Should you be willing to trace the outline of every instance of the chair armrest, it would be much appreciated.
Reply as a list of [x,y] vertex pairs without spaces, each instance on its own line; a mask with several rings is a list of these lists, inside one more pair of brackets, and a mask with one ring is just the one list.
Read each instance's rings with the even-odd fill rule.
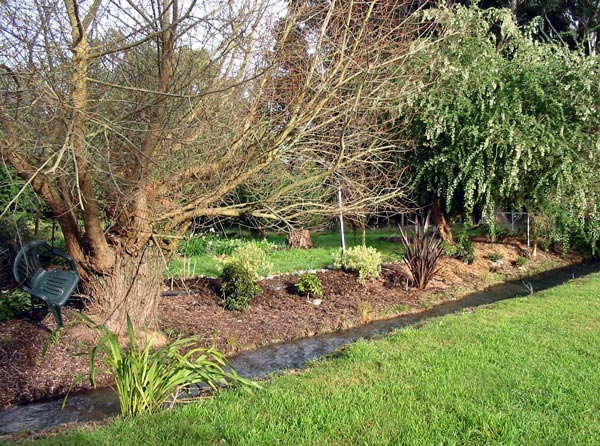
[[63,258],[68,261],[70,265],[72,270],[78,274],[76,264],[73,258],[68,254],[56,248],[54,248],[50,247],[50,251],[55,255]]

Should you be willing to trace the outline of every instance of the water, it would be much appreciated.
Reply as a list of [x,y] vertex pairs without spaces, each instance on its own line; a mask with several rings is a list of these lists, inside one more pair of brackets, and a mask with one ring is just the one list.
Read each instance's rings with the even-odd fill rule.
[[[499,301],[529,294],[532,290],[537,292],[594,272],[600,271],[600,263],[581,263],[543,273],[524,281],[518,280],[508,282],[492,287],[487,290],[469,295],[461,300],[444,303],[420,313],[401,316],[390,320],[374,322],[357,328],[265,347],[256,350],[243,353],[231,359],[232,364],[242,376],[258,379],[280,370],[302,368],[308,361],[330,353],[342,345],[388,333],[399,328],[419,323],[432,318]],[[116,394],[111,389],[100,389],[71,395],[65,408],[61,409],[62,399],[38,402],[16,407],[0,412],[0,436],[23,431],[34,431],[74,422],[95,421],[118,415],[119,406]]]

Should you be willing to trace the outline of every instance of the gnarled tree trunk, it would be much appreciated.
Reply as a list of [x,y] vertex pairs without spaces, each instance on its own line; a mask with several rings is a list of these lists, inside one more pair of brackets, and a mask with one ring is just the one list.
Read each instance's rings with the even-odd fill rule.
[[444,215],[441,205],[440,196],[434,195],[432,199],[431,208],[431,212],[433,221],[437,228],[440,236],[444,241],[450,243],[454,243],[452,232],[451,228]]
[[313,247],[313,243],[311,239],[310,232],[309,230],[302,229],[300,230],[292,230],[289,234],[286,243],[288,248],[298,248],[309,249]]
[[165,266],[161,252],[155,244],[149,243],[141,252],[135,255],[123,250],[117,251],[114,267],[104,274],[89,275],[85,283],[85,291],[92,300],[90,312],[95,319],[117,334],[124,335],[126,328],[126,318],[129,316],[137,330],[152,332],[158,330],[158,308],[160,295],[163,283],[163,274]]

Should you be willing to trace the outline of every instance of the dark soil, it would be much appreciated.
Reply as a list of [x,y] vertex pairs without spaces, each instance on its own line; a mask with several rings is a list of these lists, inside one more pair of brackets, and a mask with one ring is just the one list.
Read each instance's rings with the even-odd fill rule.
[[[360,284],[356,276],[339,271],[318,271],[326,292],[319,306],[294,292],[295,275],[286,275],[259,281],[264,292],[252,301],[249,309],[244,312],[232,312],[224,310],[217,279],[197,278],[165,284],[159,315],[159,326],[168,337],[196,335],[204,347],[216,344],[217,348],[231,356],[239,352],[266,345],[353,327],[378,319],[390,318],[403,313],[420,311],[442,301],[458,299],[472,291],[478,291],[504,280],[564,265],[577,259],[565,259],[549,253],[540,252],[535,259],[530,259],[523,269],[511,265],[518,256],[525,253],[525,248],[516,242],[501,244],[476,243],[476,262],[471,266],[454,259],[444,259],[441,273],[433,280],[424,292],[406,288],[407,271],[401,263],[385,265],[380,280]],[[76,306],[68,306],[62,310],[66,327],[58,337],[51,335],[55,325],[51,315],[42,318],[26,317],[0,323],[0,407],[61,395],[67,391],[74,377],[88,370],[88,353],[96,338],[96,334],[78,323]],[[503,263],[494,265],[485,257],[492,252],[502,255]]]

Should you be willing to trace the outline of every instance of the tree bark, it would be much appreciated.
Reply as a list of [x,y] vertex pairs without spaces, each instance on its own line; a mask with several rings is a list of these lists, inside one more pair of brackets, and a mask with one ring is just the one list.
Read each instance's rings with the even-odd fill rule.
[[126,318],[129,316],[137,330],[152,332],[158,329],[158,306],[163,280],[163,273],[165,269],[165,263],[159,248],[151,242],[137,254],[132,254],[123,249],[117,253],[114,267],[108,272],[102,275],[90,275],[86,281],[86,291],[93,301],[89,312],[110,330],[120,335],[124,335],[126,331]]
[[298,248],[309,249],[313,247],[313,243],[311,239],[310,232],[311,231],[303,229],[301,230],[293,230],[289,233],[287,241],[287,248]]
[[440,197],[435,194],[432,199],[431,206],[431,210],[433,221],[437,228],[440,236],[445,242],[450,243],[454,243],[452,232],[451,228],[445,217],[442,209]]

